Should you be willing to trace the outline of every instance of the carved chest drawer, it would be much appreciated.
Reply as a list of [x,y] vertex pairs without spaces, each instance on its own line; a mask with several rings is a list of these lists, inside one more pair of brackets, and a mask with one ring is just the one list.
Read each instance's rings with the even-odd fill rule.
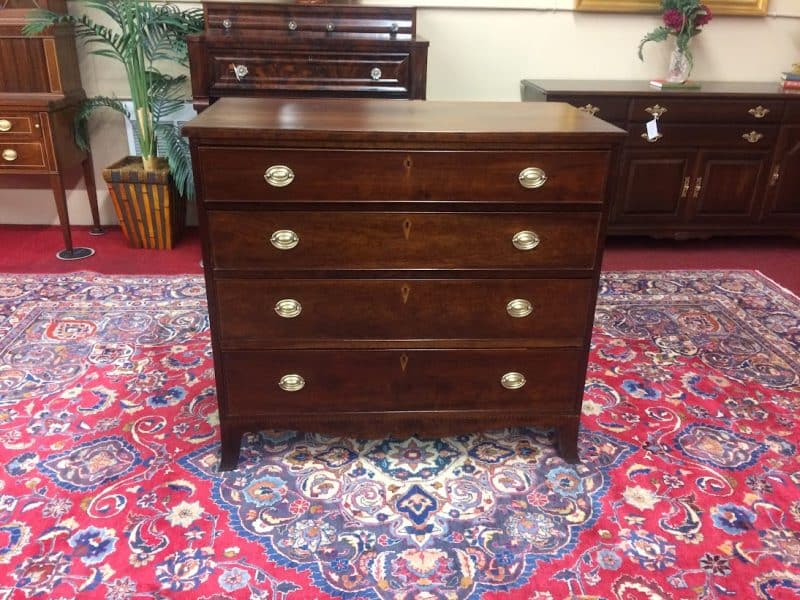
[[260,428],[286,428],[371,437],[387,435],[436,435],[522,425],[555,426],[560,451],[566,459],[576,460],[578,425],[606,218],[608,173],[625,133],[564,104],[460,103],[357,99],[260,99],[223,98],[185,127],[193,153],[221,420],[223,470],[236,466],[241,434]]

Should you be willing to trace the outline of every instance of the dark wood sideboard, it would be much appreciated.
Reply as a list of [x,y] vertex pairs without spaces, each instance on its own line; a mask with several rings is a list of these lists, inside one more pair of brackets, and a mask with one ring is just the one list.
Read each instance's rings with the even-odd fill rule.
[[428,42],[416,36],[416,9],[411,7],[366,6],[348,3],[301,4],[283,3],[203,2],[206,20],[206,32],[189,37],[189,44],[192,90],[195,108],[199,111],[222,96],[282,96],[371,97],[425,99]]
[[65,0],[7,0],[0,3],[0,175],[47,175],[53,192],[66,248],[57,254],[60,259],[69,260],[84,258],[94,253],[90,248],[73,247],[63,178],[64,173],[78,164],[82,165],[93,222],[92,235],[105,233],[100,225],[93,166],[90,154],[79,149],[74,143],[73,130],[74,115],[85,96],[81,86],[77,57],[72,29],[67,26],[55,27],[36,37],[24,37],[21,32],[27,12],[36,7],[62,12],[67,10]]
[[559,450],[566,459],[577,460],[577,436],[606,220],[608,175],[625,132],[563,104],[407,101],[376,99],[276,99],[222,98],[185,126],[193,155],[222,434],[221,470],[236,467],[242,433],[265,428],[329,432],[369,438],[386,435],[436,435],[533,424],[556,427]]
[[[703,82],[699,89],[658,90],[643,81],[522,80],[521,91],[523,100],[567,102],[587,112],[624,128],[628,133],[615,182],[609,228],[609,234],[643,234],[659,237],[706,237],[712,235],[798,235],[800,223],[800,94],[781,91],[775,83],[739,83]],[[659,137],[648,139],[645,124],[658,114]]]

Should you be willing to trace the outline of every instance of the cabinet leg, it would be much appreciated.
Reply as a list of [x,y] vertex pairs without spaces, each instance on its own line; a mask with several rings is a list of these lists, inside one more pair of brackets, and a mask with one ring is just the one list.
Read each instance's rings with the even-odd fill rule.
[[578,450],[579,417],[569,417],[569,419],[562,422],[560,426],[556,428],[557,451],[566,462],[573,464],[580,462]]
[[69,219],[65,190],[61,173],[50,175],[50,182],[53,193],[64,240],[65,249],[56,254],[57,258],[64,260],[76,260],[86,258],[94,254],[94,250],[89,248],[77,247],[73,247]]
[[238,465],[242,433],[237,428],[225,425],[221,425],[220,429],[221,435],[221,451],[219,471],[229,471],[235,469]]
[[82,163],[82,166],[92,218],[93,226],[89,233],[92,235],[103,235],[105,232],[100,223],[97,192],[91,153],[89,153]]

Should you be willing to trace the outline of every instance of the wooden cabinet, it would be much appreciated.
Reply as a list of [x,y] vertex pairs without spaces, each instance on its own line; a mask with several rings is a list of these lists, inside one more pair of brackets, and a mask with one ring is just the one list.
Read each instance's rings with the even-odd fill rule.
[[[629,131],[615,183],[609,227],[609,234],[645,234],[660,237],[702,237],[718,234],[796,234],[796,221],[775,216],[786,210],[797,216],[800,205],[796,200],[797,183],[792,182],[797,170],[797,156],[793,159],[792,143],[797,144],[796,126],[800,124],[800,97],[780,91],[775,84],[755,83],[704,83],[698,90],[658,90],[640,82],[612,81],[541,81],[525,80],[522,84],[523,99],[567,102],[594,116],[613,122]],[[659,135],[651,137],[647,133],[647,122],[656,118]]]
[[222,431],[222,470],[237,466],[241,433],[258,428],[290,428],[371,437],[387,435],[436,435],[533,424],[557,428],[558,447],[566,459],[577,460],[577,435],[606,220],[608,175],[624,132],[565,105],[509,103],[459,103],[364,99],[262,99],[222,98],[185,127],[193,154]]
[[292,96],[374,97],[425,99],[428,42],[416,36],[416,9],[332,3],[321,4],[204,2],[206,32],[189,38],[192,91],[196,109],[201,110],[222,96]]
[[63,234],[65,249],[57,254],[63,261],[90,257],[94,250],[73,247],[63,179],[64,172],[78,164],[82,165],[94,226],[92,234],[101,234],[93,168],[90,154],[77,148],[73,140],[73,118],[84,95],[81,87],[76,50],[71,28],[64,26],[55,27],[36,37],[24,37],[21,32],[26,13],[34,8],[43,8],[66,13],[66,2],[62,0],[13,0],[0,6],[0,186],[4,175],[47,175],[53,192]]

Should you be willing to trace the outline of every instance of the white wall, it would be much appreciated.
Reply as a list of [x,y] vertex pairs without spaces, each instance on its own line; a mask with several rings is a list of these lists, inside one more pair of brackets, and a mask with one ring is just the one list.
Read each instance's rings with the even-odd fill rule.
[[[519,100],[519,81],[525,78],[646,79],[663,76],[670,47],[668,43],[646,45],[644,63],[635,56],[638,43],[644,34],[659,24],[658,15],[577,13],[569,9],[573,0],[420,0],[418,15],[418,34],[430,41],[427,94],[428,100]],[[800,60],[800,0],[771,0],[768,17],[716,17],[692,43],[695,59],[694,80],[777,81],[780,72]],[[0,223],[56,224],[58,220],[45,177],[4,177],[0,182]],[[93,122],[91,136],[100,198],[101,220],[107,224],[117,222],[101,174],[102,168],[128,153],[121,116],[111,115]],[[122,72],[109,60],[87,55],[80,47],[83,84],[88,94],[115,94],[123,97],[126,88]],[[77,173],[67,178],[69,186],[79,186],[67,193],[71,220],[74,224],[90,224],[90,215],[82,180]],[[531,8],[484,8],[464,7],[490,4]],[[376,4],[400,4],[384,0],[370,0]]]

